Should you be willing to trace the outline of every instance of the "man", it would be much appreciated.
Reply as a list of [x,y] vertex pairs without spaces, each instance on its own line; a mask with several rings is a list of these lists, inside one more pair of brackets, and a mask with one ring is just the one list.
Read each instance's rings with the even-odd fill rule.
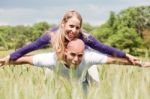
[[[58,62],[57,59],[57,55],[53,52],[42,54],[35,55],[31,56],[26,56],[22,57],[15,61],[10,62],[10,64],[26,64],[24,63],[31,64],[37,66],[43,67],[47,67],[53,70],[59,68],[61,75],[65,76],[69,76],[70,69],[71,70],[75,70],[75,76],[81,80],[83,82],[90,78],[95,81],[98,82],[99,82],[99,80],[97,68],[95,64],[103,64],[105,63],[110,64],[114,63],[121,64],[131,64],[128,60],[119,58],[111,57],[93,50],[86,50],[84,51],[85,46],[82,40],[78,39],[76,39],[74,40],[69,42],[65,49],[63,61]],[[138,60],[136,63],[136,65],[141,66],[141,64]],[[87,71],[89,76],[87,78]],[[95,66],[92,66],[93,65]]]

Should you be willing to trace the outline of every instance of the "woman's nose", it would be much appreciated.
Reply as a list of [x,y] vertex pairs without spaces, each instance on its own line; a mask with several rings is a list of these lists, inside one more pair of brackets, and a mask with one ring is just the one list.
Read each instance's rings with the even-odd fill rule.
[[72,32],[76,32],[76,28],[74,28],[73,27]]

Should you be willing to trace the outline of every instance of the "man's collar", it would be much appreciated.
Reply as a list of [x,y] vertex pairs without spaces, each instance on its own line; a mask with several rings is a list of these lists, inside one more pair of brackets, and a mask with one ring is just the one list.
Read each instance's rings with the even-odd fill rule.
[[70,67],[65,61],[61,61],[62,64],[69,69],[70,69]]

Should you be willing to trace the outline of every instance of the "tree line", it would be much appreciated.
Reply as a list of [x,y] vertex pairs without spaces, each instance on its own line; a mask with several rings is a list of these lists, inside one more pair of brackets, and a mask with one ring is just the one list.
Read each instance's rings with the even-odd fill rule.
[[[115,12],[111,11],[110,14],[109,18],[104,24],[97,26],[93,26],[87,23],[85,23],[83,24],[83,28],[88,32],[89,32],[93,35],[99,40],[104,43],[120,49],[128,49],[129,51],[129,53],[131,53],[135,54],[135,49],[142,49],[142,48],[146,49],[150,49],[150,6],[140,6],[138,7],[132,7],[125,9],[120,12],[116,14]],[[53,25],[46,22],[40,22],[35,24],[31,26],[20,25],[14,26],[0,26],[0,48],[7,49],[16,49],[33,41],[34,41],[42,35],[43,35],[44,31],[45,31],[52,27]]]

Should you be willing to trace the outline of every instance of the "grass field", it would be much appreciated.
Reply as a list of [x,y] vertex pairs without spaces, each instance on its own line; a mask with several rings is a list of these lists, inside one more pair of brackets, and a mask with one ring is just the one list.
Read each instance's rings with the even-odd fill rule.
[[[82,89],[82,85],[78,81],[70,79],[70,80],[59,75],[52,73],[47,73],[45,68],[40,68],[28,65],[13,65],[7,66],[9,65],[0,68],[0,99],[150,99],[150,68],[142,68],[133,66],[115,65],[99,65],[99,72],[100,82],[98,85],[90,84],[88,89],[88,93],[86,95]],[[6,52],[5,55],[8,53],[10,52]]]

